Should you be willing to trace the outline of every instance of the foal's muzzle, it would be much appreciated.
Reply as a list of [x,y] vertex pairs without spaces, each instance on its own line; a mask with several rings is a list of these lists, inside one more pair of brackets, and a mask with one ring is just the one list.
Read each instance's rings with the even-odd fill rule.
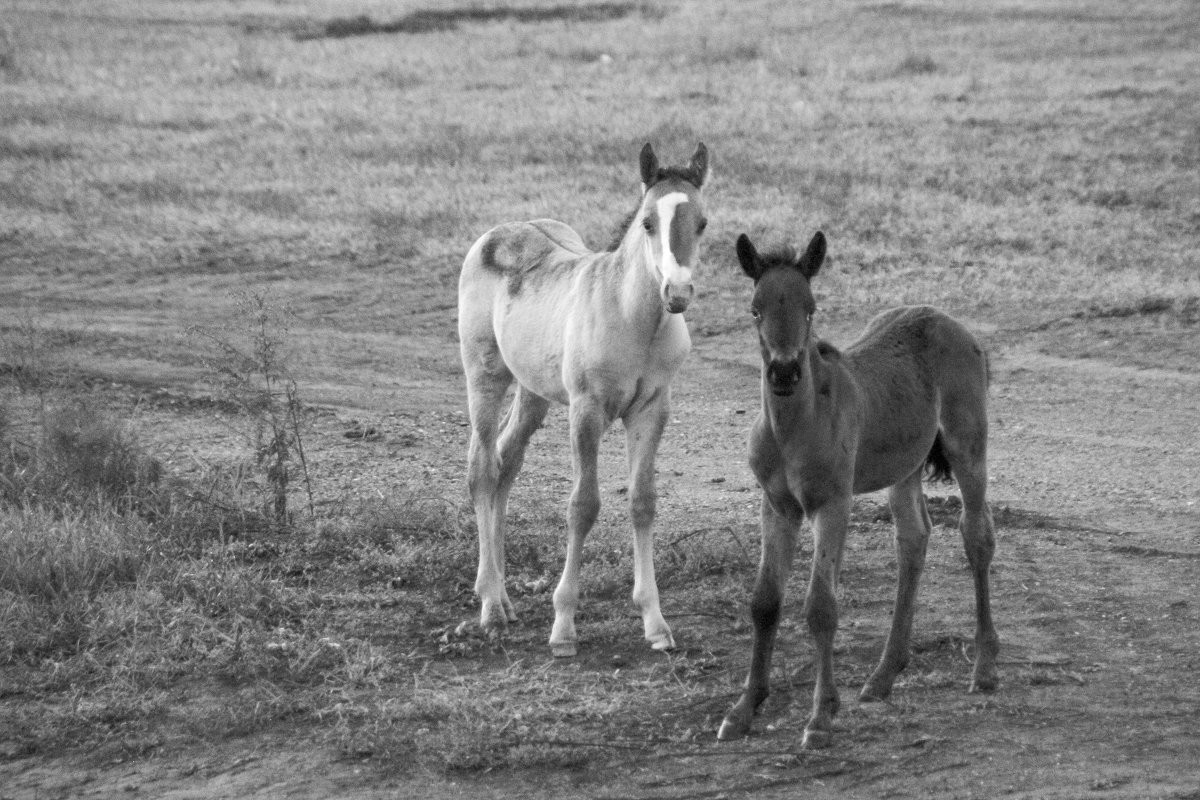
[[694,294],[694,286],[690,283],[677,283],[665,282],[662,289],[662,298],[664,306],[669,313],[676,314],[684,312],[687,308]]
[[802,372],[800,361],[795,359],[788,361],[771,360],[767,368],[767,379],[771,386],[772,392],[778,396],[788,396],[792,395],[801,378]]

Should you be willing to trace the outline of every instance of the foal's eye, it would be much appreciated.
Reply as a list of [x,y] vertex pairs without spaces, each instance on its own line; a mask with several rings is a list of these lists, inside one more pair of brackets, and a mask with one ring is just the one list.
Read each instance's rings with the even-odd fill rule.
[[761,320],[761,311],[756,307],[750,307],[750,313],[752,317],[756,322]]
[[649,218],[645,218],[642,222],[642,226],[647,233],[652,233],[654,228],[653,222]]
[[697,226],[697,234],[701,234],[705,231],[708,224],[707,219],[701,219]]

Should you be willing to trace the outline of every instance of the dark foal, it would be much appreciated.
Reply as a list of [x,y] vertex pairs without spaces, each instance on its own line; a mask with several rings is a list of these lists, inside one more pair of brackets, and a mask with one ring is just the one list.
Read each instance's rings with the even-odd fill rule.
[[803,748],[827,747],[839,701],[833,675],[832,648],[838,621],[836,592],[853,494],[886,489],[896,531],[898,583],[891,629],[880,662],[860,692],[860,701],[879,701],[890,696],[895,677],[907,665],[915,596],[932,527],[920,483],[927,464],[957,478],[963,501],[960,529],[973,574],[976,600],[976,660],[970,691],[990,691],[995,687],[999,641],[990,612],[989,567],[994,549],[993,521],[986,501],[987,397],[988,373],[985,353],[972,335],[957,321],[930,307],[899,307],[873,318],[862,336],[842,352],[812,336],[812,319],[816,308],[810,286],[826,255],[825,236],[818,231],[799,260],[790,249],[761,256],[744,234],[737,241],[737,253],[744,272],[756,282],[752,306],[762,357],[762,408],[749,437],[749,463],[761,487],[762,555],[751,603],[754,631],[751,663],[743,694],[724,719],[718,735],[722,741],[747,735],[756,709],[768,695],[769,669],[783,596],[800,526],[806,516],[813,520],[815,545],[804,613],[818,653],[812,713],[805,727]]

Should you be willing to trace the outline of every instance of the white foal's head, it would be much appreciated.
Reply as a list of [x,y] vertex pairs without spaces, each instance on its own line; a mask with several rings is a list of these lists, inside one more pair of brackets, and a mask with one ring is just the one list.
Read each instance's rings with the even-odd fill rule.
[[694,293],[692,273],[699,259],[699,240],[707,224],[700,190],[708,175],[708,155],[704,144],[699,144],[687,167],[662,167],[648,142],[641,151],[640,163],[644,197],[638,216],[643,231],[649,269],[660,285],[660,294],[665,309],[670,313],[681,313],[686,310]]

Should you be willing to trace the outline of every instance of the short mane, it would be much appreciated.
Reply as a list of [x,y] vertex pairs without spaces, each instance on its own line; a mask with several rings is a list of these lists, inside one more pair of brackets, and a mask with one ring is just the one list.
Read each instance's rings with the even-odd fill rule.
[[619,224],[615,229],[609,243],[605,249],[608,252],[614,252],[619,249],[626,233],[636,218],[641,209],[642,202],[640,199],[638,204],[631,212],[624,216]]
[[671,179],[680,180],[687,182],[698,188],[697,182],[697,176],[691,167],[683,167],[671,166],[669,167],[660,167],[657,172],[654,181],[646,188],[650,188],[660,182]]
[[783,245],[765,252],[758,253],[758,260],[761,264],[764,272],[769,269],[776,267],[790,267],[796,264],[798,258],[796,252],[795,248],[789,245]]

